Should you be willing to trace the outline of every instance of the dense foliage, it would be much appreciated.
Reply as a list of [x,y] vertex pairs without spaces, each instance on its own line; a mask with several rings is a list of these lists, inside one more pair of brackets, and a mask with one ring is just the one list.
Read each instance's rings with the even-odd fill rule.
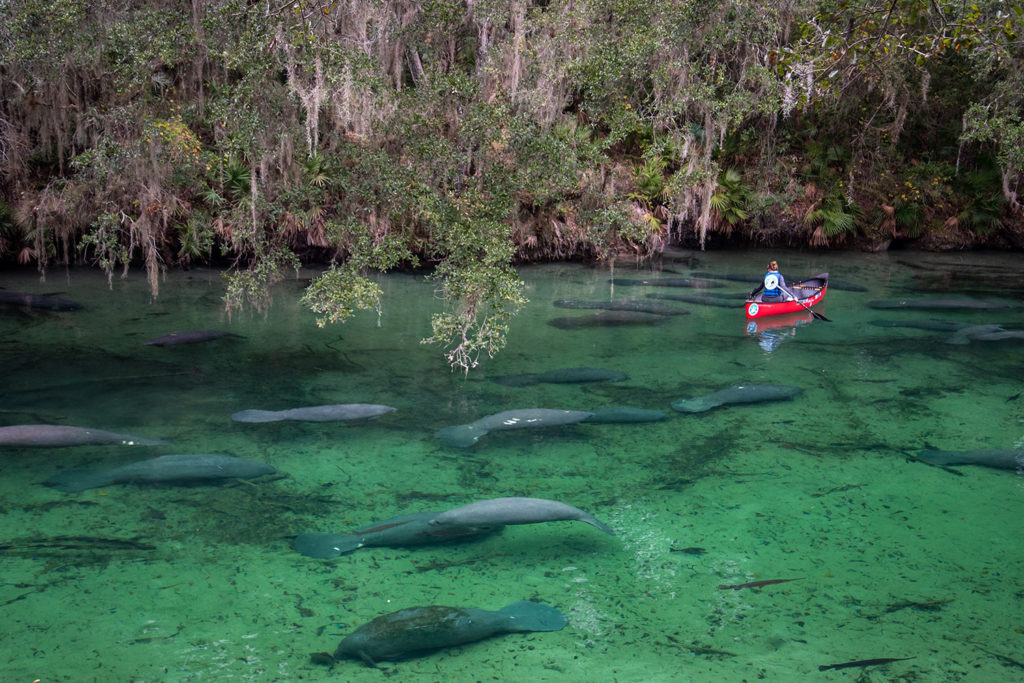
[[445,346],[450,364],[467,369],[502,346],[506,321],[525,301],[513,265],[516,261],[656,254],[668,241],[703,247],[709,242],[868,246],[913,239],[934,248],[1021,246],[1024,223],[1019,188],[1024,169],[1022,6],[995,0],[968,5],[950,0],[729,0],[589,0],[367,0],[270,2],[175,0],[0,0],[0,257],[27,263],[86,260],[113,271],[144,262],[155,294],[162,267],[212,261],[230,264],[226,306],[265,305],[269,286],[302,261],[329,264],[303,298],[322,325],[380,305],[380,291],[368,273],[427,264],[447,305],[434,319],[432,341]]

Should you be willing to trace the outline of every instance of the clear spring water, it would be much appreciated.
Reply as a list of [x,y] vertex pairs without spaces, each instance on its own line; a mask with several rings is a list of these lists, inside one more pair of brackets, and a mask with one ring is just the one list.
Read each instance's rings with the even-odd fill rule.
[[[414,275],[386,276],[383,315],[363,312],[347,324],[319,329],[297,302],[303,282],[282,282],[268,314],[223,315],[219,272],[169,272],[154,302],[140,273],[112,282],[90,270],[2,273],[0,285],[9,290],[59,294],[85,306],[73,312],[7,311],[0,315],[0,425],[47,423],[93,427],[167,439],[162,447],[0,448],[0,670],[7,681],[381,680],[381,673],[356,661],[314,665],[309,654],[333,650],[345,633],[379,615],[419,604],[498,608],[524,598],[555,605],[570,619],[562,632],[502,636],[381,667],[400,681],[659,681],[824,680],[1015,681],[1024,676],[1023,547],[1024,481],[1015,471],[961,466],[962,476],[907,459],[925,446],[955,450],[1020,448],[1024,439],[1024,342],[950,344],[951,332],[870,325],[871,320],[940,319],[1024,329],[1024,310],[922,311],[871,309],[871,300],[960,296],[1021,305],[1024,287],[1019,254],[824,254],[752,251],[740,253],[669,253],[657,267],[619,262],[612,269],[564,263],[522,269],[530,304],[512,323],[507,349],[466,376],[448,371],[438,348],[419,344],[439,303],[429,283]],[[674,303],[689,312],[658,325],[559,329],[549,319],[597,313],[553,307],[554,299],[620,300],[695,290],[610,284],[610,278],[684,277],[701,271],[756,275],[773,256],[789,278],[830,270],[833,280],[866,285],[867,293],[831,288],[820,311],[832,322],[802,319],[776,329],[748,331],[742,309]],[[558,499],[588,511],[619,532],[614,538],[574,521],[509,527],[500,535],[461,545],[363,549],[328,562],[293,552],[289,538],[303,531],[342,531],[407,512],[438,510],[499,495]],[[39,484],[57,471],[74,467],[106,468],[169,453],[221,453],[265,461],[284,473],[275,479],[196,487],[115,485],[68,495]],[[595,409],[609,405],[665,410],[668,420],[647,424],[579,425],[488,434],[470,448],[448,448],[435,437],[436,430],[513,408]],[[383,403],[398,410],[368,422],[242,424],[229,419],[238,410],[287,408],[331,403]],[[806,391],[790,402],[722,407],[702,414],[676,414],[669,403],[745,382],[797,385]],[[623,370],[630,379],[611,383],[509,387],[491,381],[495,376],[581,366]],[[224,329],[242,337],[159,349],[143,342],[175,330]],[[818,666],[877,658],[913,658],[884,665],[820,671]],[[798,580],[739,591],[721,585],[778,579]],[[754,285],[725,281],[715,294],[748,292]]]

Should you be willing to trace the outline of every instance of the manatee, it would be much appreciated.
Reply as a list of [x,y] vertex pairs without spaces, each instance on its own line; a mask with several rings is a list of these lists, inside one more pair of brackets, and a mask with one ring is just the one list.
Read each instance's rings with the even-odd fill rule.
[[325,559],[332,558],[365,547],[400,547],[442,543],[466,540],[474,540],[501,531],[501,526],[478,526],[443,528],[430,525],[430,521],[440,513],[435,510],[398,516],[358,529],[349,534],[315,533],[305,533],[296,537],[293,544],[295,550],[306,556]]
[[748,295],[738,293],[730,295],[720,294],[709,294],[677,295],[650,293],[647,297],[656,299],[676,301],[708,306],[728,308],[738,308],[742,306],[742,301]]
[[669,319],[667,316],[644,312],[628,311],[603,311],[596,314],[581,316],[555,318],[547,321],[548,325],[567,330],[594,327],[611,327],[635,325],[657,325],[665,323]]
[[9,291],[0,291],[0,305],[11,307],[20,307],[56,311],[67,311],[78,310],[82,308],[80,303],[52,296]]
[[116,444],[127,445],[162,445],[167,442],[140,436],[116,433],[98,429],[61,425],[33,424],[0,427],[0,446],[27,447],[56,447],[86,445]]
[[115,484],[189,484],[220,483],[232,479],[246,479],[276,473],[276,468],[266,464],[226,455],[208,454],[186,454],[182,455],[166,455],[103,471],[85,470],[67,470],[48,479],[44,484],[65,492],[70,493]]
[[976,465],[999,469],[1016,470],[1024,469],[1024,450],[1019,449],[999,450],[984,450],[950,451],[934,449],[924,449],[917,454],[916,459],[931,465],[945,467],[967,465]]
[[802,388],[793,386],[762,384],[748,384],[735,386],[720,390],[708,395],[689,399],[679,399],[671,403],[671,407],[679,412],[690,413],[704,412],[723,405],[765,402],[791,399],[803,392]]
[[615,535],[614,531],[588,513],[562,502],[537,498],[519,497],[505,497],[480,501],[462,506],[444,512],[431,519],[429,525],[441,527],[465,527],[503,525],[529,524],[553,521],[581,521],[591,525],[610,535]]
[[866,303],[869,307],[877,309],[921,309],[925,310],[938,309],[952,310],[961,309],[996,309],[1012,307],[1008,304],[999,303],[967,298],[955,298],[951,299],[917,299],[877,300]]
[[689,315],[689,311],[672,305],[659,303],[654,301],[636,300],[606,301],[589,301],[573,299],[560,299],[552,302],[555,307],[573,309],[600,309],[614,311],[631,311],[647,313],[658,315]]
[[[753,274],[724,274],[705,272],[693,272],[694,277],[700,277],[718,279],[741,282],[760,283],[763,279],[763,275]],[[867,292],[868,288],[862,285],[829,278],[829,288],[833,289],[858,292]],[[801,277],[797,278],[786,277],[787,281],[795,283],[808,278]]]
[[227,337],[244,338],[240,335],[224,331],[212,330],[192,330],[171,333],[145,342],[145,345],[157,346],[161,347],[200,343]]
[[561,630],[567,623],[566,617],[557,609],[540,603],[520,601],[496,611],[473,608],[434,606],[411,607],[381,616],[359,627],[341,641],[333,655],[336,660],[346,657],[358,658],[372,666],[376,661],[402,659],[442,648],[457,646],[505,633]]
[[1002,326],[994,324],[988,325],[970,325],[959,328],[947,342],[951,344],[967,344],[973,341],[989,342],[1012,341],[1024,341],[1024,330],[1005,330]]
[[965,323],[947,320],[935,319],[924,319],[912,320],[871,320],[869,324],[880,327],[900,327],[938,331],[945,331],[954,332],[966,326]]
[[613,284],[624,286],[655,286],[678,287],[707,289],[710,288],[719,288],[725,286],[720,282],[710,279],[678,278],[629,279],[614,278],[609,281]]
[[520,409],[500,412],[482,418],[471,423],[443,428],[436,433],[437,437],[449,446],[466,447],[473,445],[477,440],[491,431],[500,431],[517,429],[551,427],[580,422],[590,416],[591,412],[567,410],[541,409]]
[[668,417],[663,411],[620,406],[597,409],[593,410],[591,416],[582,421],[586,423],[597,424],[632,423],[643,423],[661,421]]
[[598,368],[578,367],[551,370],[546,372],[515,375],[506,375],[493,378],[494,382],[507,386],[525,386],[543,383],[562,384],[628,380],[629,376],[621,371],[609,370]]
[[273,411],[250,409],[234,413],[231,417],[233,421],[251,423],[262,423],[288,420],[318,422],[354,420],[375,417],[397,410],[390,406],[374,404],[332,404]]

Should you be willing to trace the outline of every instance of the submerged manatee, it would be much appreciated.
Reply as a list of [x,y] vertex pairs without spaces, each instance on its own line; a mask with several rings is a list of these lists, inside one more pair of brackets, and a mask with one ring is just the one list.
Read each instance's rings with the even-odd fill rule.
[[968,326],[964,323],[955,321],[936,319],[922,319],[916,320],[912,319],[910,320],[875,320],[869,321],[870,325],[888,328],[899,327],[919,329],[935,331],[945,331],[954,332],[962,328]]
[[553,300],[553,305],[560,308],[575,309],[600,309],[612,311],[632,311],[648,313],[659,315],[688,315],[690,311],[667,304],[662,304],[654,301],[636,300],[608,301],[590,301],[570,299]]
[[707,306],[730,308],[734,309],[742,306],[742,300],[746,299],[746,294],[735,294],[731,295],[721,294],[707,294],[679,295],[661,294],[654,293],[646,295],[650,298],[684,302]]
[[317,422],[353,420],[376,417],[397,410],[393,407],[375,404],[333,404],[273,411],[251,409],[234,413],[231,417],[233,421],[251,423],[262,423],[289,420]]
[[959,328],[951,338],[946,341],[950,344],[967,344],[973,341],[988,342],[1015,341],[1024,341],[1024,330],[1006,330],[1001,325],[990,324],[988,325],[970,325]]
[[920,309],[924,310],[941,309],[947,310],[968,309],[996,309],[1012,307],[1008,304],[998,303],[966,298],[955,298],[951,299],[917,299],[877,300],[866,303],[869,307],[877,309]]
[[590,315],[570,317],[564,317],[548,320],[546,324],[562,329],[568,330],[595,327],[611,327],[637,325],[660,325],[668,321],[669,317],[652,313],[627,310],[623,311],[613,310]]
[[108,444],[135,445],[164,445],[164,441],[133,435],[123,434],[97,429],[62,425],[35,424],[0,427],[0,446],[29,447],[54,447]]
[[213,330],[191,330],[189,331],[174,332],[145,342],[145,345],[162,347],[201,343],[226,337],[243,338],[241,335],[223,331]]
[[619,278],[614,278],[609,281],[613,284],[623,286],[658,286],[705,289],[712,288],[719,288],[725,286],[720,282],[710,279],[680,278],[625,279]]
[[187,454],[183,455],[168,455],[142,461],[103,471],[83,470],[69,470],[58,474],[43,483],[48,486],[69,493],[115,484],[185,484],[220,483],[232,479],[246,479],[276,473],[277,469],[269,465],[231,456],[212,454]]
[[591,525],[610,535],[616,535],[612,529],[584,511],[562,502],[544,499],[523,497],[506,497],[480,501],[455,508],[439,514],[430,521],[430,525],[440,527],[460,527],[490,525],[508,525],[542,523],[552,521],[581,521]]
[[735,386],[720,390],[708,395],[689,399],[679,399],[671,403],[671,407],[679,412],[690,413],[704,412],[723,405],[753,403],[791,399],[803,392],[802,388],[793,386],[762,384],[748,384]]
[[17,307],[57,311],[68,311],[81,309],[82,305],[76,302],[52,296],[9,291],[0,291],[0,306]]
[[481,437],[492,431],[550,427],[580,422],[590,416],[591,412],[567,410],[541,409],[521,409],[505,411],[487,416],[471,423],[443,428],[436,433],[437,437],[449,446],[466,447],[473,445]]
[[563,384],[629,380],[629,376],[624,372],[599,368],[578,367],[552,370],[540,373],[534,373],[514,375],[506,375],[493,378],[494,382],[507,386],[527,386],[542,383]]
[[654,422],[666,419],[667,415],[663,411],[622,406],[595,409],[590,416],[582,422],[594,424],[640,423]]
[[976,465],[999,469],[1016,470],[1024,469],[1024,450],[1015,449],[1005,450],[984,450],[952,451],[933,449],[925,449],[917,454],[916,459],[931,465],[945,467],[967,465]]
[[315,533],[300,534],[292,543],[295,550],[306,556],[325,559],[339,556],[364,547],[402,547],[478,539],[501,531],[501,526],[478,526],[443,528],[428,524],[440,513],[435,510],[398,516],[358,529],[349,534]]
[[371,665],[377,661],[401,659],[434,650],[478,641],[495,635],[514,632],[559,631],[568,623],[566,617],[555,608],[535,602],[520,601],[496,611],[472,608],[437,606],[412,607],[378,617],[358,628],[342,640],[334,654],[335,660],[345,657],[358,658]]

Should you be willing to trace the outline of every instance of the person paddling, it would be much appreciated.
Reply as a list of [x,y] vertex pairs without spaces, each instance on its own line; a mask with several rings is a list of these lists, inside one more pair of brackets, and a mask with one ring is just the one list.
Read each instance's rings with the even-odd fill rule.
[[780,272],[777,261],[771,260],[768,264],[766,273],[761,284],[749,294],[752,300],[759,292],[762,292],[760,299],[761,302],[775,302],[793,300],[799,299],[786,284],[784,278]]

